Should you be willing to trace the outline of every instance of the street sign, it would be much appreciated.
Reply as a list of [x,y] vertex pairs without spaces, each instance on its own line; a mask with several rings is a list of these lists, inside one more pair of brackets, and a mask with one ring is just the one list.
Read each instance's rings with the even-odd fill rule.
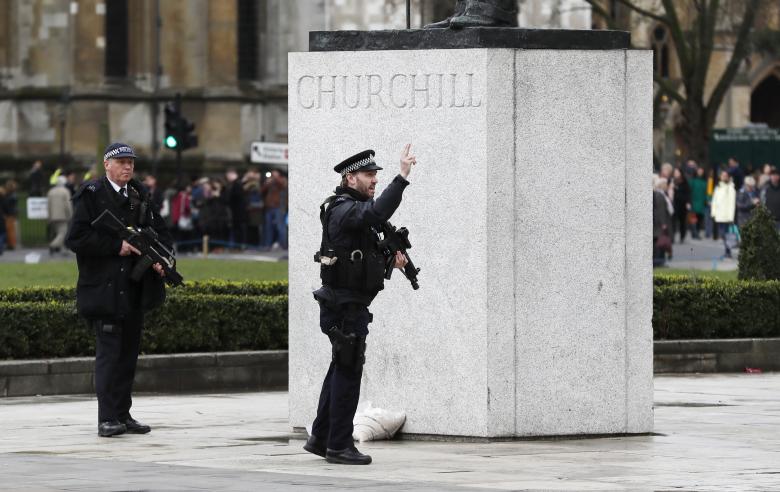
[[43,197],[32,197],[27,199],[27,219],[48,219],[48,199]]
[[289,148],[288,144],[283,143],[263,142],[252,142],[250,150],[250,160],[252,163],[279,164],[287,165]]

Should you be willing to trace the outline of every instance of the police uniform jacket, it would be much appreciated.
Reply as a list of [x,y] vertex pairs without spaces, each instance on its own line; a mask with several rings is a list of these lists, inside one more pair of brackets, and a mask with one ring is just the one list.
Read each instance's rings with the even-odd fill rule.
[[[388,220],[397,209],[401,203],[403,191],[410,183],[400,175],[397,175],[376,200],[368,198],[355,190],[347,187],[338,187],[335,191],[338,196],[329,206],[327,224],[330,243],[336,247],[348,249],[363,239],[365,243],[374,244],[378,238],[376,227]],[[329,299],[325,301],[334,301],[339,304],[348,303],[355,303],[368,306],[379,291],[367,292],[360,292],[355,290],[339,288],[330,289],[326,287],[315,292],[315,297],[321,300],[323,296],[335,296],[335,299]]]
[[105,178],[87,182],[73,195],[74,213],[66,240],[66,246],[76,253],[79,272],[77,287],[77,305],[79,314],[88,319],[121,321],[130,313],[139,309],[145,312],[162,304],[165,298],[164,280],[150,267],[138,283],[129,277],[139,255],[119,256],[122,240],[111,232],[91,226],[93,221],[105,210],[109,210],[127,225],[149,224],[157,231],[160,241],[167,246],[172,247],[172,239],[166,228],[163,220],[155,211],[149,200],[148,192],[139,181],[131,180],[127,187],[129,198],[122,197]]

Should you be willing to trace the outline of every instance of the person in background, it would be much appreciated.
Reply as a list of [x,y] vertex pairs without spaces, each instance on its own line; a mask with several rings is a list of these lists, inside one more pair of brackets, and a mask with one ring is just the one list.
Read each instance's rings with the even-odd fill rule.
[[44,174],[43,168],[43,164],[41,160],[36,160],[33,164],[28,174],[27,179],[28,197],[41,197],[46,194],[47,186],[47,180]]
[[759,191],[763,190],[768,184],[770,180],[772,168],[774,168],[769,163],[765,163],[762,168],[762,172],[758,177],[757,187]]
[[715,176],[716,172],[715,169],[710,169],[707,178],[706,196],[705,235],[708,238],[712,237],[714,241],[718,239],[717,229],[712,218],[711,210],[712,198],[715,186]]
[[730,157],[728,160],[728,172],[732,179],[734,186],[736,190],[740,190],[742,187],[744,182],[745,174],[736,158]]
[[736,214],[737,226],[741,228],[750,217],[754,208],[760,203],[759,191],[756,188],[756,181],[751,175],[744,178],[744,187],[738,192],[736,204],[737,212]]
[[154,212],[162,216],[161,212],[164,204],[164,196],[162,190],[159,189],[157,185],[157,181],[156,177],[148,173],[143,179],[143,184],[146,186],[147,190],[151,197],[151,203],[154,209]]
[[707,185],[704,169],[700,167],[696,169],[695,176],[691,179],[689,183],[691,191],[691,211],[696,215],[696,223],[690,225],[691,236],[695,239],[700,239],[705,220],[705,214],[707,211],[707,195],[706,191]]
[[695,177],[698,167],[695,160],[689,158],[686,163],[683,169],[683,173],[689,181]]
[[17,183],[13,180],[8,180],[5,184],[5,196],[0,205],[3,211],[6,231],[6,241],[7,249],[12,250],[17,248],[17,224],[18,208]]
[[760,201],[769,211],[773,216],[776,224],[776,228],[780,231],[780,171],[774,168],[771,171],[770,180],[765,188],[760,192]]
[[227,203],[231,214],[230,243],[235,246],[244,249],[247,242],[247,207],[243,185],[236,170],[231,168],[225,173],[226,183],[227,181],[225,190]]
[[197,246],[192,246],[189,242],[195,239],[195,234],[191,206],[191,185],[184,187],[180,187],[171,201],[171,220],[174,236],[178,251],[183,251],[191,249],[197,249]]
[[669,162],[662,164],[660,171],[659,177],[666,179],[667,185],[665,191],[670,200],[674,200],[674,192],[675,190],[673,184],[673,175],[674,167]]
[[653,266],[664,266],[666,259],[666,252],[669,251],[671,257],[671,238],[674,209],[672,202],[667,195],[666,189],[668,185],[666,178],[659,176],[654,178],[653,205]]
[[725,250],[725,258],[732,258],[731,250],[726,238],[729,227],[733,224],[735,218],[736,204],[736,191],[729,172],[724,170],[720,174],[720,181],[714,191],[712,201],[712,207],[711,212],[713,219],[717,225],[718,233],[723,239]]
[[2,206],[2,203],[5,197],[5,188],[2,186],[0,186],[0,256],[4,253],[6,245],[6,226],[4,218],[4,214]]
[[674,198],[673,202],[674,208],[674,221],[676,232],[678,232],[680,243],[684,243],[685,238],[688,227],[688,213],[691,208],[690,197],[691,193],[687,178],[680,169],[674,169],[673,174]]
[[51,230],[55,236],[49,245],[49,250],[50,256],[60,252],[63,248],[68,228],[68,224],[73,214],[70,192],[66,189],[66,178],[63,176],[58,176],[56,185],[47,192],[48,208],[48,219]]
[[243,179],[243,187],[247,212],[248,233],[247,238],[248,243],[257,246],[261,246],[261,236],[263,221],[263,199],[261,191],[260,176],[259,172],[255,167],[246,173]]
[[224,194],[223,184],[218,180],[211,180],[203,185],[203,190],[205,199],[200,207],[199,220],[201,231],[204,235],[208,235],[210,241],[217,241],[215,251],[221,249],[228,240],[229,226],[231,222],[230,212]]
[[287,190],[287,180],[278,169],[271,170],[271,177],[264,182],[261,188],[264,198],[264,211],[263,248],[270,249],[277,240],[282,249],[287,249],[287,231],[284,217],[285,201]]

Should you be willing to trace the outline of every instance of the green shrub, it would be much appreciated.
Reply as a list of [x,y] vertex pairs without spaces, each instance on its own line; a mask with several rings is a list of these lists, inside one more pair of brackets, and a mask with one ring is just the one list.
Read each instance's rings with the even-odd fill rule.
[[[255,281],[237,282],[214,280],[198,282],[186,282],[183,287],[172,288],[167,290],[168,298],[198,294],[230,295],[239,296],[268,296],[287,295],[288,287],[288,281]],[[76,296],[75,286],[62,286],[58,287],[43,287],[13,288],[0,290],[0,301],[15,302],[43,302],[52,301],[67,302],[74,301]]]
[[653,310],[654,339],[736,338],[751,337],[773,337],[780,336],[780,281],[725,281],[714,279],[707,279],[700,282],[674,282],[654,287]]
[[86,328],[84,323],[75,312],[75,303],[71,302],[67,303],[55,301],[43,302],[14,302],[0,301],[0,342],[0,358],[62,357],[94,354],[94,337]]
[[738,278],[746,280],[780,280],[780,234],[778,234],[773,216],[765,206],[761,205],[755,208],[750,218],[741,229],[741,235]]
[[12,288],[0,290],[0,302],[47,302],[51,301],[66,302],[70,302],[75,301],[75,286],[68,287],[62,286],[60,287],[40,287]]
[[[288,281],[231,281],[211,280],[200,282],[186,282],[182,292],[208,294],[254,296],[267,295],[271,296],[280,295],[287,295],[288,291]],[[169,290],[169,293],[180,289]]]
[[[192,294],[178,294],[172,296],[163,306],[147,315],[141,348],[144,353],[161,353],[280,349],[287,349],[287,295],[251,296]],[[0,358],[31,358],[94,355],[94,336],[76,312],[74,301],[23,302],[0,300]]]

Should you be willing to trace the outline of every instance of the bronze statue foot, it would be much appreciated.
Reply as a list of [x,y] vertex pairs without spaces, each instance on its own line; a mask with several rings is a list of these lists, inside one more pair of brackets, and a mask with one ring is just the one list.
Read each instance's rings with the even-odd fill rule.
[[424,26],[424,29],[446,28],[450,27],[450,21],[455,17],[460,16],[464,14],[466,10],[467,0],[457,0],[454,11],[453,15],[441,21],[435,22]]
[[517,27],[517,5],[516,0],[467,0],[465,7],[465,11],[459,15],[456,13],[449,21],[449,27],[456,29],[467,27]]

